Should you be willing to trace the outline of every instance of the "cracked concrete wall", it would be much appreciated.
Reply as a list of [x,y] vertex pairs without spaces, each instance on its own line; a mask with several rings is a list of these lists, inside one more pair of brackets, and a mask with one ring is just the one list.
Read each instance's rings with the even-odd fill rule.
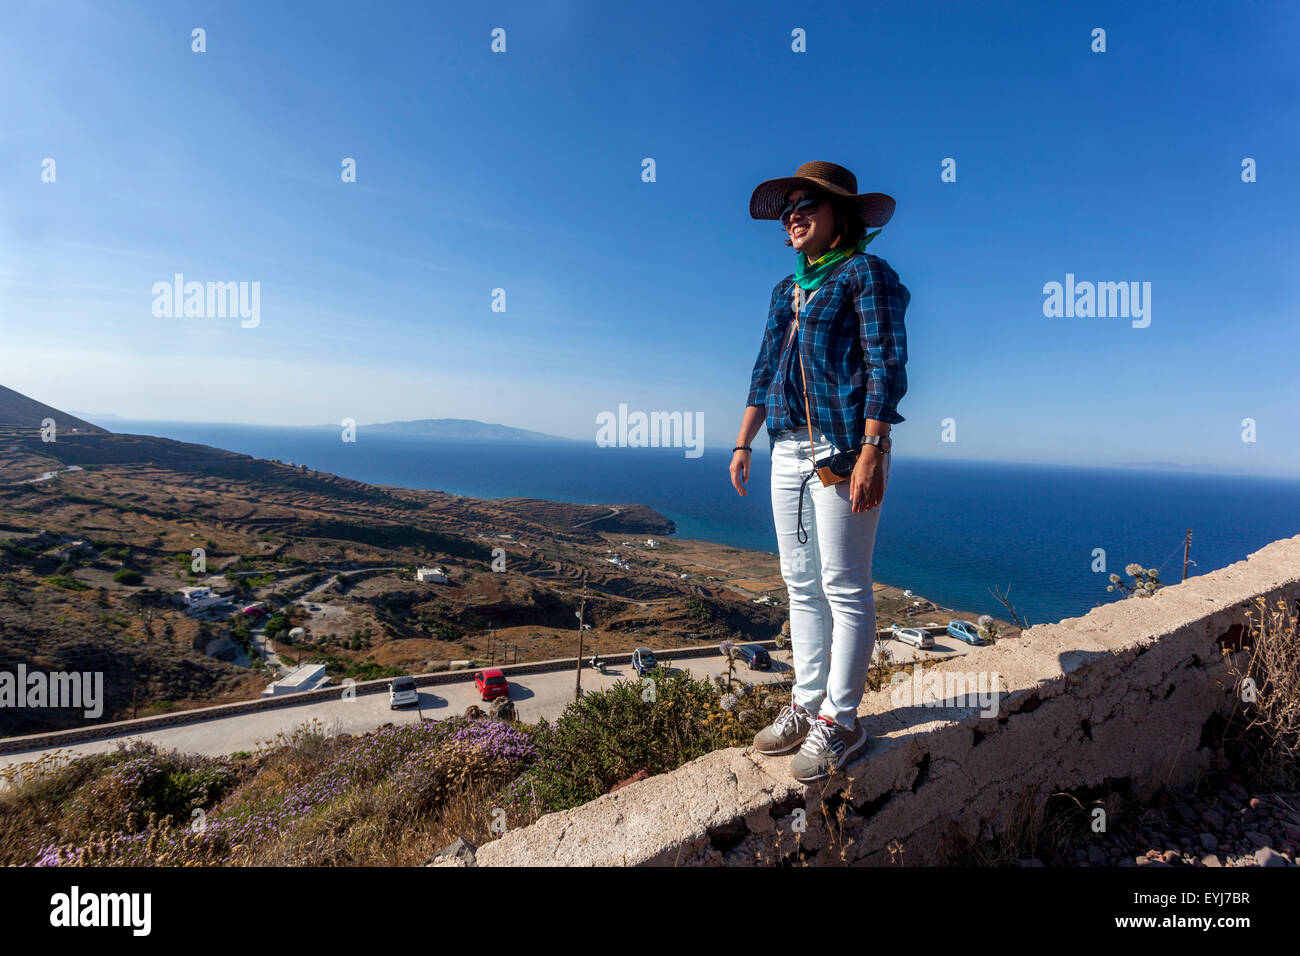
[[1050,793],[1128,780],[1139,797],[1167,783],[1183,784],[1208,763],[1210,752],[1200,744],[1207,721],[1231,711],[1235,698],[1221,647],[1239,633],[1255,597],[1300,601],[1300,536],[1274,542],[1229,567],[1159,590],[1152,598],[1120,600],[1058,623],[1034,626],[1021,634],[925,671],[997,673],[1000,693],[992,716],[970,700],[941,699],[938,707],[918,704],[895,687],[866,695],[858,715],[872,737],[865,756],[825,783],[806,788],[789,778],[789,757],[768,758],[742,747],[707,754],[669,774],[648,778],[578,808],[545,816],[478,849],[477,865],[754,865],[800,859],[813,864],[930,864],[940,862],[951,842],[990,837],[1011,821],[1027,799],[1039,807]]

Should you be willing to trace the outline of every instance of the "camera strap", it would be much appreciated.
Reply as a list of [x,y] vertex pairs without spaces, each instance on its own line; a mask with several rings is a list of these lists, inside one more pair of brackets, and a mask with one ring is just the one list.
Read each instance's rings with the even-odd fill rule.
[[815,448],[813,436],[814,427],[806,387],[806,377],[798,333],[801,305],[802,289],[796,281],[794,288],[793,301],[794,318],[793,323],[793,343],[798,355],[800,368],[805,406],[806,420],[808,427],[810,446],[810,462],[813,468],[802,480],[800,488],[798,510],[797,539],[802,544],[808,543],[808,535],[802,520],[804,498],[807,484],[817,472]]
[[[812,469],[801,483],[798,509],[797,540],[802,544],[807,543],[808,535],[802,522],[803,502],[807,484],[815,474],[825,486],[845,480],[842,476],[831,480],[826,477],[831,474],[830,466],[823,469],[818,468],[813,435],[815,426],[811,414],[807,390],[806,372],[799,343],[799,322],[801,307],[807,304],[802,301],[803,290],[796,281],[793,288],[792,305],[794,314],[792,340],[798,354],[809,437]],[[820,290],[820,286],[808,298],[809,302]],[[855,255],[850,255],[844,263],[851,261]],[[825,285],[829,277],[821,285]]]
[[799,320],[801,307],[802,288],[796,282],[794,288],[793,302],[794,318],[794,343],[799,360],[806,417],[809,433],[811,459],[815,470],[816,456],[813,441],[814,424],[811,415],[807,389],[806,374],[802,357],[802,350],[799,346],[798,333]]

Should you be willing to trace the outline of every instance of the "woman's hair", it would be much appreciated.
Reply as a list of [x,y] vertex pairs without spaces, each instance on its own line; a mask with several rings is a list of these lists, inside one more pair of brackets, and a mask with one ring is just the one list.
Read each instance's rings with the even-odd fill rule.
[[[830,202],[834,216],[834,234],[841,237],[838,248],[854,245],[866,235],[866,227],[862,221],[858,207],[855,201],[824,193],[820,196]],[[793,244],[787,231],[785,243],[788,247]]]

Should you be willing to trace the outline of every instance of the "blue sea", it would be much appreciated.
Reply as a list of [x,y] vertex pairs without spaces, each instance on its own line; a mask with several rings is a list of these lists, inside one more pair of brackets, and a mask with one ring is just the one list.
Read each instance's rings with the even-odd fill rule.
[[[1020,616],[1035,624],[1078,615],[1118,597],[1106,590],[1107,572],[1121,573],[1130,561],[1160,569],[1162,582],[1175,583],[1181,578],[1184,534],[1193,528],[1189,575],[1209,572],[1242,559],[1269,542],[1300,533],[1300,480],[1139,470],[925,460],[895,455],[877,539],[874,563],[876,580],[917,592],[946,608],[1008,616],[988,588],[1007,589]],[[365,482],[441,491],[482,498],[523,496],[583,503],[642,503],[676,522],[678,535],[775,553],[764,432],[756,439],[748,497],[737,496],[728,478],[729,453],[716,451],[688,460],[681,449],[603,448],[584,442],[502,443],[369,434],[361,427],[355,444],[340,441],[339,430],[111,420],[102,424],[116,432],[156,435],[294,463]],[[1092,571],[1096,548],[1105,549],[1106,574]]]

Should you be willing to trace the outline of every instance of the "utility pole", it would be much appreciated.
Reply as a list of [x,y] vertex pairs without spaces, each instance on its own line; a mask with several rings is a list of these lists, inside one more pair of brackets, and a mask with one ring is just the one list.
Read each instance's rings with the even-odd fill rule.
[[1185,548],[1182,575],[1182,580],[1185,581],[1187,576],[1188,557],[1189,553],[1192,529],[1188,527],[1185,542]]
[[581,681],[583,662],[583,642],[584,634],[583,621],[585,609],[586,585],[587,577],[584,571],[583,578],[583,591],[579,610],[576,614],[578,621],[579,638],[575,690],[575,700],[579,699],[582,695]]

